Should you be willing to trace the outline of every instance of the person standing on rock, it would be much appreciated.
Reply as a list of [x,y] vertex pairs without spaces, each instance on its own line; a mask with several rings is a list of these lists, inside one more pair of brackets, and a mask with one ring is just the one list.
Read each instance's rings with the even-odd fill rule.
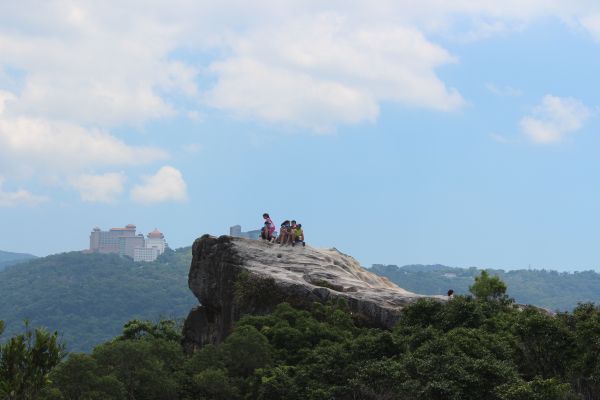
[[275,225],[267,212],[263,214],[263,218],[265,221],[264,226],[262,229],[261,234],[261,238],[264,240],[270,241],[273,239],[273,235],[275,231]]

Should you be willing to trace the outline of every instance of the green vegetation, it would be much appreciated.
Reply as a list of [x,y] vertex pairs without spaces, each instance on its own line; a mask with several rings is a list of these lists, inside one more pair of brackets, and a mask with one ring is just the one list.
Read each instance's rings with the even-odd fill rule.
[[274,306],[278,304],[284,300],[283,295],[278,289],[274,278],[270,277],[262,278],[244,271],[242,271],[237,277],[234,288],[235,292],[235,301],[239,306],[243,305],[244,309],[259,312]]
[[58,331],[70,351],[89,351],[95,346],[117,335],[125,323],[132,319],[182,319],[197,302],[187,286],[187,277],[191,260],[191,248],[185,248],[174,251],[166,251],[155,263],[135,263],[129,259],[113,255],[73,252],[41,258],[0,271],[0,291],[2,298],[0,305],[0,318],[6,322],[6,333],[0,337],[0,342],[17,333],[24,320],[28,320],[32,326],[42,326],[51,331]]
[[[489,274],[497,277],[507,285],[508,289],[507,294],[520,304],[531,304],[552,310],[573,310],[578,304],[587,302],[600,303],[600,274],[592,271],[576,272],[572,273],[543,270],[520,270],[508,271],[488,269]],[[386,277],[401,287],[416,293],[434,295],[446,294],[448,289],[453,289],[456,294],[466,294],[475,277],[479,275],[481,271],[476,268],[465,269],[448,267],[440,265],[415,265],[400,267],[393,265],[374,265],[370,270],[375,273]]]
[[[63,346],[58,342],[57,333],[51,334],[43,329],[36,329],[34,333],[29,328],[28,324],[25,324],[25,332],[16,335],[0,346],[0,398],[8,400],[28,400],[37,399],[39,394],[49,384],[48,377],[50,372],[60,361],[64,357]],[[0,334],[4,328],[4,323],[0,320]]]
[[24,262],[35,258],[37,257],[29,254],[19,253],[15,253],[3,251],[0,250],[0,271],[4,269],[9,266]]
[[[446,303],[424,298],[407,307],[394,329],[389,331],[356,326],[344,302],[324,304],[315,303],[310,310],[298,310],[286,303],[279,304],[273,313],[266,315],[245,315],[237,324],[231,335],[220,345],[208,345],[191,355],[184,355],[179,344],[179,330],[173,321],[150,322],[137,320],[128,323],[120,336],[95,348],[90,354],[72,354],[51,371],[38,398],[45,400],[87,399],[110,400],[191,399],[232,400],[252,399],[267,400],[350,400],[354,399],[423,400],[459,399],[464,400],[599,400],[600,393],[600,307],[582,303],[572,312],[552,316],[532,307],[518,309],[505,295],[506,289],[502,281],[482,272],[471,287],[476,296],[457,296]],[[1,382],[9,390],[11,383]]]
[[506,292],[507,288],[505,284],[496,276],[490,276],[488,272],[484,270],[485,271],[481,271],[480,275],[475,277],[475,281],[472,286],[469,287],[469,290],[477,299],[490,301],[507,300]]

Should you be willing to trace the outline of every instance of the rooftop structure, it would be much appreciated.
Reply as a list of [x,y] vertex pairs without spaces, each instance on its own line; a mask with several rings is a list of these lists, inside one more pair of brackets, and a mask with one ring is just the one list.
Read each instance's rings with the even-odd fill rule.
[[235,237],[239,237],[258,240],[259,239],[261,234],[261,229],[248,231],[246,232],[242,232],[241,227],[240,225],[235,225],[231,227],[230,228],[230,236]]

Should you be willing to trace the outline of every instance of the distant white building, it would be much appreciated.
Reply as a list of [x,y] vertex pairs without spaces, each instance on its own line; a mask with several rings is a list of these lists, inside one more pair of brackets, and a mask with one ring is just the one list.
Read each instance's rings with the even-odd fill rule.
[[155,228],[154,231],[150,232],[147,236],[146,243],[146,248],[154,248],[158,249],[159,253],[162,254],[165,250],[167,246],[163,234]]
[[157,248],[151,248],[139,247],[134,249],[134,262],[151,262],[156,260],[160,254]]
[[155,228],[154,231],[150,232],[147,236],[144,247],[139,247],[134,249],[134,258],[133,256],[135,262],[151,262],[156,260],[165,250],[167,246],[164,236],[159,230]]
[[116,253],[122,256],[132,257],[135,262],[141,261],[150,262],[156,260],[165,250],[168,246],[162,233],[156,228],[145,237],[141,234],[136,234],[136,226],[132,224],[128,224],[123,228],[112,228],[108,231],[103,231],[97,227],[93,229],[90,235],[90,248],[84,252],[95,253]]

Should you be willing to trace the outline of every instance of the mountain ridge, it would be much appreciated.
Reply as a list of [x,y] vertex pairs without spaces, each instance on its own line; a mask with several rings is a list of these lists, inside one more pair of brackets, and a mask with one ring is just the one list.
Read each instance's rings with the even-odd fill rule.
[[395,283],[410,290],[425,294],[445,294],[448,289],[453,289],[456,294],[466,294],[475,277],[484,269],[493,275],[499,276],[508,286],[508,295],[514,298],[518,303],[534,305],[553,310],[565,311],[575,308],[577,304],[587,302],[600,303],[600,273],[593,271],[560,272],[551,270],[539,269],[503,270],[471,267],[469,268],[451,267],[438,264],[432,266],[411,265],[405,266],[374,264],[369,270],[386,277]]
[[37,256],[30,254],[26,253],[22,253],[12,252],[0,250],[0,271],[10,266],[18,264],[33,259],[38,258]]

